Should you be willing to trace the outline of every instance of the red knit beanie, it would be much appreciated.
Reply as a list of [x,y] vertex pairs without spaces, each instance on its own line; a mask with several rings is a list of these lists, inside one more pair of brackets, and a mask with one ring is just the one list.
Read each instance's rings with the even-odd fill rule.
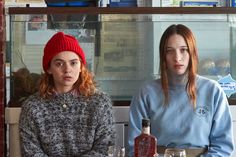
[[57,33],[51,37],[51,38],[47,43],[44,49],[43,62],[43,68],[45,72],[46,72],[49,67],[49,64],[53,57],[59,53],[63,51],[71,51],[75,53],[80,57],[82,64],[86,64],[85,56],[83,51],[78,42],[76,38],[70,35],[67,35],[62,32],[59,32]]

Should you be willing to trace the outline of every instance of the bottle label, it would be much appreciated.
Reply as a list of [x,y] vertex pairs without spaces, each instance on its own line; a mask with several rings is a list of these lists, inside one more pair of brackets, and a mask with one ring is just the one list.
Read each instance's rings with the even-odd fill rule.
[[135,157],[153,157],[151,156],[155,155],[156,151],[156,142],[155,138],[146,135],[145,137],[141,138],[135,140]]

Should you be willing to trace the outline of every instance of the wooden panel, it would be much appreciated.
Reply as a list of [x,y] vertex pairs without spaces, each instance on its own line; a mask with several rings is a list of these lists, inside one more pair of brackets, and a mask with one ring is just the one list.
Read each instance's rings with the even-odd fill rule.
[[4,76],[5,62],[5,27],[4,4],[4,0],[1,0],[0,3],[0,39],[0,75],[0,156],[6,156],[4,155],[5,149],[4,151],[5,142],[5,138],[4,133],[5,135],[4,124],[4,109],[5,91],[4,93],[5,87],[5,80]]
[[103,7],[100,8],[96,7],[79,7],[81,8],[75,7],[24,7],[12,7],[10,8],[9,9],[9,14],[66,14],[64,13],[71,14],[229,14],[236,13],[236,8],[230,7],[211,7],[213,8],[205,7],[185,7],[187,8],[179,7],[130,7],[132,8],[127,7],[119,8],[120,7],[115,8]]

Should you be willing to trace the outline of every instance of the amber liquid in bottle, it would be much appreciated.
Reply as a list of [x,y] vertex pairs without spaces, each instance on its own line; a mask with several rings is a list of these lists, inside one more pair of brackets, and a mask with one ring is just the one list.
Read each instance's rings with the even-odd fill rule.
[[142,133],[138,136],[135,138],[134,143],[134,157],[153,157],[157,152],[157,139],[153,136],[150,133],[150,120],[148,119],[142,119]]

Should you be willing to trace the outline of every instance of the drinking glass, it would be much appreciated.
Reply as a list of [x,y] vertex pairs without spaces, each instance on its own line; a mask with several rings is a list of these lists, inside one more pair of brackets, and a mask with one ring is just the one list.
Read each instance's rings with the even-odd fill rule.
[[165,150],[165,154],[168,154],[172,156],[173,157],[186,157],[186,151],[184,149],[172,148],[168,148]]
[[108,156],[111,157],[115,157],[119,155],[120,148],[117,146],[109,146],[108,149]]
[[108,149],[108,157],[118,157],[123,156],[124,150],[125,152],[124,148],[122,148],[119,146],[115,146],[117,145],[113,146],[109,146]]

